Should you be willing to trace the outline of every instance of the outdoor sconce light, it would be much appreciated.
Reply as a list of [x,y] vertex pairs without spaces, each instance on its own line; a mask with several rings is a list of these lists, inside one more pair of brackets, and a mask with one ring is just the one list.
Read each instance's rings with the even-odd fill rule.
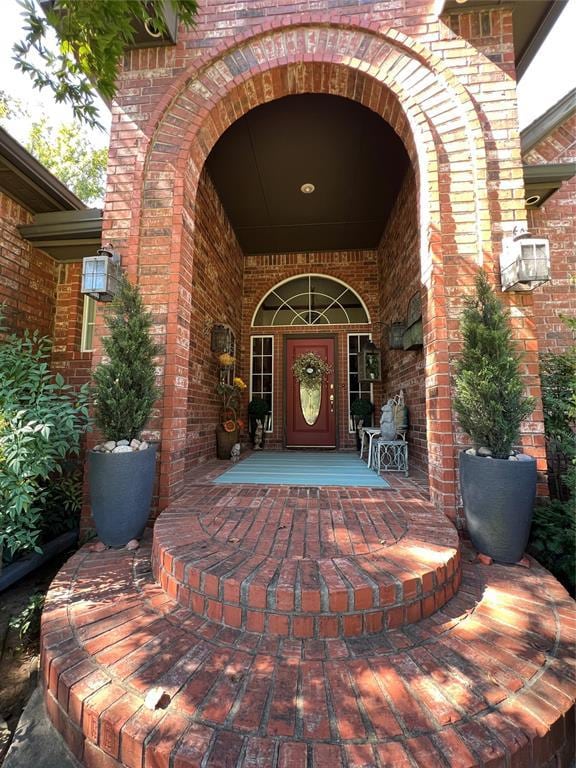
[[81,293],[86,294],[98,301],[111,301],[118,292],[121,274],[120,261],[120,255],[112,249],[111,244],[99,249],[96,256],[83,258]]
[[224,325],[218,324],[213,326],[211,334],[211,351],[218,354],[229,353],[231,352],[232,340],[232,333],[230,328]]
[[402,322],[395,322],[390,325],[388,331],[388,343],[389,349],[403,349],[403,336],[405,329],[405,324]]
[[500,258],[502,291],[529,291],[550,280],[550,268],[549,241],[545,239],[533,238],[528,231],[515,229],[513,236],[504,240],[503,247]]
[[376,382],[381,380],[381,352],[370,339],[360,353],[359,377],[361,381],[370,382]]

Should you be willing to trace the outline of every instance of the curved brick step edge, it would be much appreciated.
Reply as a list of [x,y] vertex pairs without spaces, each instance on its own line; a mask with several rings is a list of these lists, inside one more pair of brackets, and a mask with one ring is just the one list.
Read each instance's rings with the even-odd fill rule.
[[[329,561],[317,563],[320,577],[326,584],[325,573],[341,583],[341,588],[304,589],[294,567],[294,584],[291,588],[285,583],[278,587],[274,576],[282,566],[276,562],[262,564],[263,582],[254,574],[244,582],[189,568],[191,553],[182,549],[177,556],[161,548],[153,561],[153,571],[163,590],[183,607],[191,609],[195,614],[230,627],[299,639],[349,637],[375,633],[416,622],[431,615],[457,593],[461,578],[460,552],[456,549],[442,552],[446,562],[428,570],[423,568],[417,571],[418,563],[412,563],[410,570],[397,567],[398,560],[405,559],[409,546],[425,549],[424,542],[408,539],[390,549],[388,555],[370,562],[371,573],[365,573],[361,562],[348,566],[347,579],[336,563]],[[357,580],[352,587],[349,582],[351,571]],[[295,611],[295,604],[306,610]]]
[[[574,604],[553,578],[536,565],[531,572],[497,566],[488,567],[466,564],[462,589],[447,607],[419,624],[377,636],[347,640],[297,641],[239,632],[203,621],[180,608],[150,581],[144,554],[110,553],[97,557],[81,552],[64,568],[50,590],[43,619],[42,642],[43,673],[48,713],[76,757],[90,767],[191,768],[205,759],[207,765],[320,768],[326,764],[339,768],[358,762],[398,768],[417,765],[516,766],[568,768],[574,753],[574,701],[576,682],[572,650],[575,637]],[[158,683],[174,697],[166,710],[148,711],[143,705],[145,690]]]
[[[155,525],[152,563],[155,577],[167,594],[199,615],[235,628],[296,638],[350,637],[374,633],[416,622],[437,610],[457,592],[461,578],[458,534],[452,524],[425,502],[400,502],[389,495],[384,499],[373,493],[367,510],[361,508],[365,499],[351,500],[366,517],[376,512],[376,521],[392,531],[398,539],[386,547],[362,539],[363,530],[355,531],[357,539],[351,547],[357,554],[342,553],[332,557],[300,557],[301,536],[295,556],[275,556],[276,542],[267,543],[267,538],[278,530],[270,521],[270,511],[265,509],[257,526],[253,524],[246,540],[241,536],[210,538],[203,524],[202,512],[225,517],[224,509],[228,500],[235,514],[238,498],[232,493],[227,497],[220,488],[216,499],[208,498],[205,489],[201,496],[190,494],[188,498],[162,513]],[[291,508],[276,510],[276,525],[288,521],[282,528],[292,528]],[[288,489],[274,495],[274,503],[295,503]],[[254,497],[250,512],[266,503],[267,498],[261,494]],[[292,552],[291,542],[286,534],[285,551]],[[322,550],[322,542],[318,541],[316,549]],[[375,528],[365,525],[372,535]],[[337,503],[330,497],[332,508]],[[231,524],[238,525],[238,516]]]

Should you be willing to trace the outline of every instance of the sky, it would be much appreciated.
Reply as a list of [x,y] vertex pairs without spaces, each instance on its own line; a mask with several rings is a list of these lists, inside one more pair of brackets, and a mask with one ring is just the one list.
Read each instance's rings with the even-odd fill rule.
[[[576,55],[574,51],[574,32],[576,28],[576,0],[568,0],[567,5],[519,84],[518,93],[520,128],[524,128],[559,100],[572,88],[576,87]],[[73,121],[71,108],[55,104],[47,90],[41,91],[33,89],[30,78],[14,68],[12,58],[12,45],[23,37],[22,30],[21,8],[16,0],[2,0],[2,23],[0,27],[0,89],[20,99],[27,107],[32,118],[7,121],[4,126],[22,144],[27,140],[31,120],[35,120],[47,113],[54,124]],[[95,130],[89,132],[95,147],[107,146],[108,134],[101,131]],[[100,121],[109,131],[110,113],[105,104],[98,99],[97,104],[100,110]],[[526,3],[532,0],[521,0]]]

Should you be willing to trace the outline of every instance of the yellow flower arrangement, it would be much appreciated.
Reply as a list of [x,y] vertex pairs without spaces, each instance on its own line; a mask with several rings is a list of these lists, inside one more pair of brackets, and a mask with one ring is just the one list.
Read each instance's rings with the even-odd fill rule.
[[233,366],[235,362],[235,357],[226,352],[218,356],[218,361],[220,366],[224,368],[229,368]]
[[233,386],[239,390],[243,391],[248,388],[247,387],[246,383],[239,377],[235,377],[233,380]]

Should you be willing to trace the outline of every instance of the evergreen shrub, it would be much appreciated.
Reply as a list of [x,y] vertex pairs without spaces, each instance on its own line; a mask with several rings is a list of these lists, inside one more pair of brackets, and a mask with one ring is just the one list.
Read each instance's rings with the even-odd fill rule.
[[470,437],[475,448],[488,448],[494,458],[507,459],[518,440],[521,423],[534,409],[534,399],[524,395],[524,385],[519,370],[520,356],[514,347],[508,316],[489,284],[485,272],[480,270],[475,280],[476,294],[466,298],[460,326],[463,339],[462,353],[456,365],[454,405],[462,428]]
[[[576,589],[576,344],[562,353],[548,353],[541,356],[541,380],[548,462],[548,479],[550,499],[542,500],[535,509],[529,546],[529,551],[543,565],[550,570],[574,596]],[[567,325],[576,331],[576,318],[564,318]]]
[[106,318],[106,323],[110,333],[102,341],[107,358],[95,368],[93,393],[96,424],[107,440],[135,439],[139,437],[142,430],[150,418],[154,404],[159,394],[155,381],[155,368],[154,359],[160,350],[151,337],[152,316],[145,309],[138,287],[132,284],[123,276],[119,291]]
[[61,374],[53,375],[49,368],[51,341],[37,332],[26,332],[21,336],[8,333],[0,312],[0,332],[3,338],[0,344],[0,548],[10,555],[29,550],[41,551],[40,543],[45,511],[51,488],[67,463],[68,458],[79,453],[81,437],[89,426],[88,409],[88,389],[86,385],[77,390],[66,384]]

